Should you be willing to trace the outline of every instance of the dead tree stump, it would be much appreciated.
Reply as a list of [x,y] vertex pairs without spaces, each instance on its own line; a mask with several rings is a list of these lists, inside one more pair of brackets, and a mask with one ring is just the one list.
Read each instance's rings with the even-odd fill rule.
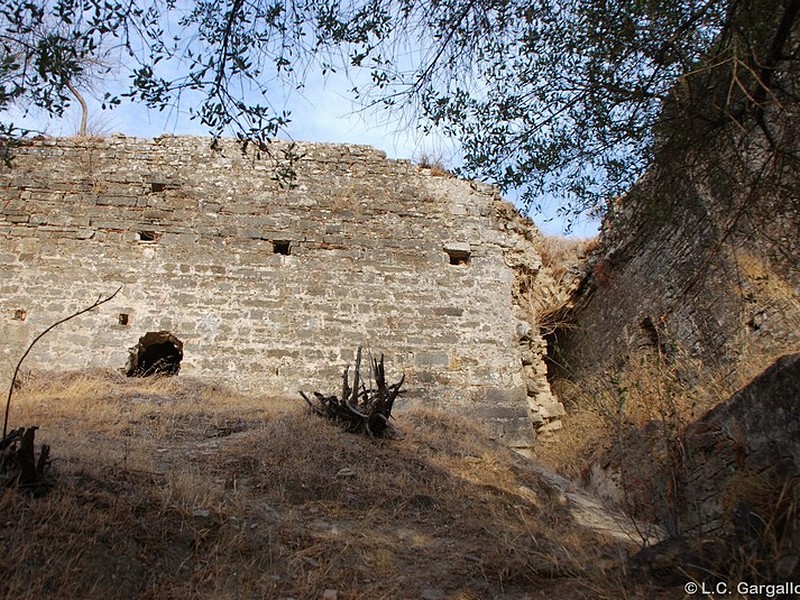
[[32,490],[35,494],[44,492],[47,487],[45,480],[45,472],[50,463],[49,457],[50,447],[46,444],[42,445],[38,459],[35,454],[35,432],[38,428],[34,426],[26,428],[20,428],[13,431],[0,441],[0,478],[5,486],[16,486]]
[[360,372],[363,349],[359,346],[351,386],[349,365],[344,369],[341,399],[335,395],[327,396],[319,392],[313,392],[314,402],[303,391],[299,392],[314,413],[333,420],[341,424],[346,431],[365,434],[371,437],[381,437],[395,432],[389,422],[395,400],[402,393],[400,389],[404,381],[404,374],[397,383],[390,385],[386,384],[384,358],[382,354],[379,361],[371,358],[372,381],[376,386],[368,388]]

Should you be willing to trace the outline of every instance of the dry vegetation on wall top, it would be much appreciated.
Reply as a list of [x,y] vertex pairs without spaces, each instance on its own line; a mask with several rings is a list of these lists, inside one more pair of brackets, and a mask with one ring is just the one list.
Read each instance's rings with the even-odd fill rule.
[[435,177],[445,177],[450,178],[455,177],[454,173],[447,165],[448,162],[442,154],[423,152],[415,159],[416,164],[423,169],[429,170],[431,175]]
[[38,423],[40,439],[53,447],[52,489],[40,499],[8,488],[0,498],[4,519],[0,534],[6,558],[0,568],[3,598],[287,598],[392,599],[585,598],[656,597],[651,589],[626,582],[619,559],[630,549],[575,524],[563,495],[512,452],[490,441],[479,427],[455,417],[423,410],[405,410],[396,417],[401,440],[380,441],[344,432],[334,424],[311,414],[302,402],[240,396],[184,378],[132,379],[106,372],[41,378],[25,382],[15,402],[15,422]]
[[558,281],[572,269],[582,264],[586,257],[598,247],[598,238],[594,237],[586,239],[580,238],[572,238],[555,235],[544,235],[534,243],[541,257],[543,267],[549,270],[551,276]]

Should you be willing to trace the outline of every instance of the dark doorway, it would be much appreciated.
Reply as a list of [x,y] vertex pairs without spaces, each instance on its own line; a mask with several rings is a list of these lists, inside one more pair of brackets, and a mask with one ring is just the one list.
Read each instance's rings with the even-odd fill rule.
[[137,345],[131,348],[127,371],[127,375],[140,377],[156,375],[174,375],[178,374],[183,356],[183,343],[170,333],[165,331],[159,332],[149,332],[140,339]]

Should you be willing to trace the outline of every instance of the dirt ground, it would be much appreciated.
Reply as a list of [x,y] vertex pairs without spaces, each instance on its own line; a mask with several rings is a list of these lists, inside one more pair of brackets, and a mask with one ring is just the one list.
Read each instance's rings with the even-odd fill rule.
[[657,592],[626,578],[625,559],[638,545],[576,521],[569,493],[507,449],[492,442],[478,426],[451,415],[416,409],[396,414],[397,439],[375,440],[343,432],[338,426],[309,413],[302,400],[242,396],[185,378],[131,379],[110,371],[41,377],[25,381],[12,400],[10,427],[38,425],[37,442],[51,445],[50,489],[40,497],[7,488],[2,494],[0,589],[4,598],[195,598],[396,599],[653,598]]

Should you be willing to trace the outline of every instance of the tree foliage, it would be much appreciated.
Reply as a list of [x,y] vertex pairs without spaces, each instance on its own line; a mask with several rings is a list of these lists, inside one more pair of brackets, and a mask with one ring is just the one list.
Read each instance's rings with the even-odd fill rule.
[[[2,1],[0,5],[0,22],[3,26],[0,32],[0,109],[16,104],[43,110],[55,116],[60,116],[73,99],[82,99],[74,86],[84,84],[96,69],[110,37],[114,35],[113,21],[104,22],[109,13],[88,14],[76,4],[26,2],[21,4]],[[1,131],[7,134],[14,133],[11,124],[3,122]]]
[[265,3],[246,5],[240,0],[229,2],[199,2],[180,5],[172,0],[139,2],[95,0],[32,0],[22,3],[0,0],[2,25],[0,33],[0,109],[16,103],[41,109],[59,117],[71,100],[69,85],[86,76],[89,69],[111,53],[116,55],[128,80],[127,90],[119,96],[105,92],[103,107],[111,107],[120,103],[126,96],[153,109],[183,108],[184,96],[193,92],[188,109],[192,118],[200,120],[217,137],[230,126],[243,137],[265,138],[276,133],[286,117],[250,97],[267,95],[263,62],[272,60],[276,70],[289,67],[293,61],[283,55],[298,47],[280,33],[287,29],[281,19],[282,11]]
[[[529,207],[549,194],[562,198],[569,210],[600,209],[642,174],[657,152],[691,133],[699,138],[728,123],[767,128],[771,106],[784,111],[797,100],[798,28],[800,0],[253,0],[27,0],[22,3],[0,0],[0,107],[20,101],[58,115],[71,100],[66,88],[102,53],[117,51],[128,75],[128,90],[121,94],[157,110],[185,109],[218,137],[227,131],[262,143],[285,126],[290,116],[270,104],[276,82],[301,85],[304,69],[314,60],[327,72],[342,69],[369,69],[371,85],[353,91],[368,105],[409,111],[426,128],[437,128],[456,138],[464,149],[464,173],[520,190]],[[122,98],[106,94],[107,107],[119,103]]]
[[[528,206],[551,194],[563,199],[568,210],[600,209],[622,193],[649,167],[655,155],[704,139],[733,121],[743,127],[770,127],[766,114],[780,122],[797,99],[798,34],[800,3],[795,0],[753,0],[740,2],[711,0],[574,0],[570,1],[444,0],[431,3],[402,0],[395,12],[419,44],[410,69],[396,62],[398,45],[389,53],[396,61],[374,68],[382,89],[371,97],[382,103],[412,102],[427,123],[444,128],[464,145],[465,173],[489,178],[505,188],[519,188]],[[408,36],[408,30],[399,29],[400,40]]]

